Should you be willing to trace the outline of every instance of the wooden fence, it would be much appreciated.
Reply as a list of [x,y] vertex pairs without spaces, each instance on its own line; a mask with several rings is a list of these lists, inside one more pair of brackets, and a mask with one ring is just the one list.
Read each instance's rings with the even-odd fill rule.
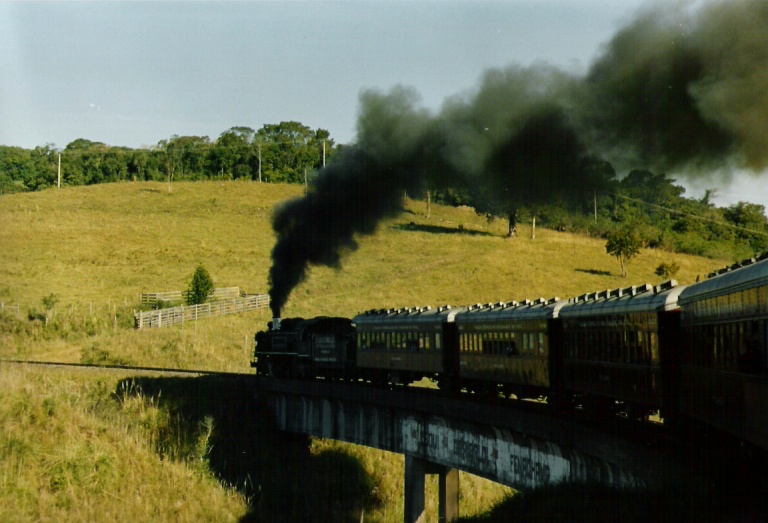
[[[144,293],[140,293],[140,303],[142,307],[153,307],[159,302],[167,302],[174,303],[185,302],[188,291],[168,291],[170,292]],[[241,297],[240,287],[228,287],[226,288],[215,288],[212,297],[215,300],[229,300]]]
[[218,301],[197,305],[176,307],[151,311],[134,313],[136,329],[168,326],[210,317],[220,316],[244,312],[269,307],[269,296],[264,294],[257,295],[248,295],[244,297]]

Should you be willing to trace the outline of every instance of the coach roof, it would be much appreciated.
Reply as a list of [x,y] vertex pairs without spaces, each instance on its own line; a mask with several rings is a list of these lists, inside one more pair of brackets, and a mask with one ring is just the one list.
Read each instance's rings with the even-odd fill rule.
[[686,287],[677,285],[676,280],[671,280],[654,287],[649,284],[596,292],[582,295],[572,299],[560,310],[560,317],[564,318],[611,314],[621,314],[668,311],[678,309],[678,296]]
[[729,294],[757,287],[768,285],[768,259],[764,255],[761,262],[752,259],[727,267],[713,274],[705,281],[688,286],[680,296],[680,303],[683,304]]

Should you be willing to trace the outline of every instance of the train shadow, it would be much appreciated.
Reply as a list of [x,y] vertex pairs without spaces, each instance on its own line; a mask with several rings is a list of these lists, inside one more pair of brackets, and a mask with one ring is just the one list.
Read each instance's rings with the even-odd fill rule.
[[307,436],[279,432],[270,414],[254,400],[248,379],[222,376],[192,377],[131,377],[118,383],[115,394],[119,402],[142,401],[163,412],[165,421],[149,438],[160,457],[195,463],[204,462],[223,484],[237,488],[249,502],[248,511],[241,522],[280,521],[360,521],[361,513],[379,505],[372,480],[357,460],[341,452],[331,451],[313,453]]
[[486,231],[482,231],[467,229],[463,228],[460,224],[457,228],[434,225],[417,224],[412,222],[405,224],[405,223],[393,225],[392,228],[398,230],[413,232],[424,232],[434,234],[451,234],[471,236],[485,236],[489,237],[495,235]]

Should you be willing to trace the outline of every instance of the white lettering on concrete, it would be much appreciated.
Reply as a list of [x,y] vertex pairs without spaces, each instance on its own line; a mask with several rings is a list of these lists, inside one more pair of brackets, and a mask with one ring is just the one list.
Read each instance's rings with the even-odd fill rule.
[[499,482],[520,487],[532,487],[561,482],[569,479],[571,468],[568,459],[564,458],[559,448],[552,443],[540,442],[505,431],[497,430],[484,434],[477,434],[449,426],[444,420],[432,419],[427,423],[415,418],[407,418],[402,427],[403,449],[406,453],[422,457],[431,461],[498,478]]

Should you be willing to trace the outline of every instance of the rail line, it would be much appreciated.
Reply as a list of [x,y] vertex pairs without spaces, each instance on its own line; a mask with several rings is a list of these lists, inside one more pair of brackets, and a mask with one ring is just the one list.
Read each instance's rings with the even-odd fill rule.
[[162,374],[193,375],[201,376],[204,375],[213,375],[239,377],[243,377],[254,376],[250,373],[243,373],[220,371],[216,371],[197,369],[186,369],[159,367],[104,364],[92,364],[46,361],[5,359],[0,359],[0,365],[4,364],[19,365],[28,365],[46,367],[54,367],[75,368],[105,370],[116,371],[126,371],[149,372]]

